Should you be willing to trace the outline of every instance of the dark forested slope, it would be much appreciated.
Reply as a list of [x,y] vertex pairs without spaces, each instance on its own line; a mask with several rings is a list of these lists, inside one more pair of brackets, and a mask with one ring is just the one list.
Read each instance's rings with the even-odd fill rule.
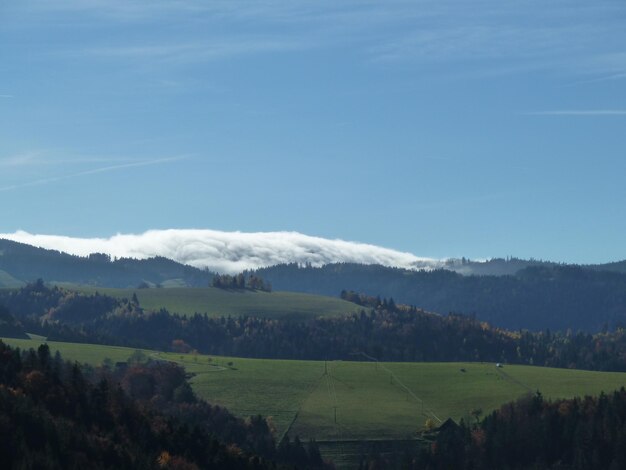
[[256,469],[304,468],[319,469],[326,467],[314,442],[305,449],[299,441],[292,443],[285,440],[278,446],[266,420],[258,415],[242,421],[224,409],[196,398],[185,377],[185,371],[176,364],[164,362],[131,363],[124,367],[92,369],[63,361],[59,355],[51,356],[47,345],[41,345],[38,350],[20,351],[9,347],[0,341],[0,459],[5,469],[201,469]]
[[538,393],[507,405],[485,417],[481,422],[476,424],[462,423],[459,427],[451,423],[441,430],[431,446],[423,448],[420,455],[404,468],[425,469],[473,469],[555,469],[582,470],[621,469],[626,468],[626,392],[623,388],[608,395],[602,394],[598,397],[587,397],[553,401],[547,401]]
[[576,330],[599,331],[605,326],[616,327],[626,323],[626,274],[573,266],[531,266],[518,271],[515,275],[499,276],[465,276],[447,270],[415,271],[373,265],[335,264],[322,267],[300,267],[291,263],[258,270],[254,273],[270,282],[276,290],[289,290],[328,295],[335,295],[343,289],[394,298],[398,302],[415,305],[427,310],[445,313],[450,312],[476,314],[477,318],[508,329],[565,330],[569,328]]

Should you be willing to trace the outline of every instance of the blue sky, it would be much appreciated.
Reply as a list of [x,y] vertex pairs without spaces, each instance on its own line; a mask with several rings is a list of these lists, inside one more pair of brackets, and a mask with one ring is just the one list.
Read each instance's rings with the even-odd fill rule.
[[204,228],[249,231],[293,230],[312,235],[371,243],[430,257],[467,256],[475,258],[510,255],[577,262],[600,262],[626,258],[623,236],[626,231],[626,4],[622,1],[301,1],[24,0],[0,3],[0,234],[16,231],[90,237],[168,228]]

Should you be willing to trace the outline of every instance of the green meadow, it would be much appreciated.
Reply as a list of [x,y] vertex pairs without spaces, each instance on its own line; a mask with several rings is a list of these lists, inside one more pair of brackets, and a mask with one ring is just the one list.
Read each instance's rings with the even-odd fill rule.
[[[192,376],[190,382],[199,396],[227,408],[241,417],[258,414],[270,417],[277,432],[325,441],[360,439],[401,439],[415,437],[429,418],[438,423],[449,417],[471,419],[470,412],[478,408],[485,414],[509,401],[539,389],[546,398],[563,398],[611,391],[626,385],[626,374],[507,365],[501,370],[491,363],[379,363],[367,362],[264,360],[144,351],[147,356],[157,359],[174,361],[183,365]],[[49,342],[50,349],[59,351],[67,359],[97,365],[107,358],[114,362],[127,360],[136,350],[130,348],[96,345]],[[40,340],[3,339],[6,343],[23,348],[38,347]]]
[[22,349],[36,348],[44,342],[48,344],[52,353],[59,351],[64,359],[92,365],[96,366],[101,364],[107,358],[115,362],[122,362],[127,360],[135,351],[135,349],[115,346],[88,344],[59,342],[46,342],[44,338],[40,337],[36,335],[32,335],[30,339],[0,338],[5,343],[13,347],[18,347]]
[[97,292],[118,298],[131,298],[135,292],[141,306],[149,310],[157,310],[164,308],[174,313],[189,315],[196,313],[206,313],[212,316],[245,315],[261,317],[303,319],[321,316],[339,316],[361,310],[356,304],[337,298],[293,292],[270,292],[220,289],[211,287],[201,288],[190,288],[176,287],[141,289],[127,289],[101,288],[60,284],[69,289],[89,294]]
[[25,284],[24,282],[17,279],[13,277],[8,273],[6,271],[0,270],[0,289],[14,288],[18,288],[24,286]]

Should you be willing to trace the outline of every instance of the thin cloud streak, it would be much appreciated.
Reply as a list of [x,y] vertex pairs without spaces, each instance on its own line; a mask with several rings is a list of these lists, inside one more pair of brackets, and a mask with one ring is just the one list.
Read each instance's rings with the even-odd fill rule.
[[26,152],[8,156],[0,158],[0,166],[5,168],[10,167],[16,167],[29,166],[37,163],[40,152]]
[[189,156],[178,156],[145,161],[134,162],[116,165],[112,165],[79,172],[31,181],[29,182],[0,187],[0,192],[10,191],[27,187],[37,186],[65,180],[68,179],[115,171],[132,168],[142,167],[183,160],[189,158]]
[[204,43],[193,43],[146,45],[129,45],[88,48],[77,51],[69,51],[64,55],[71,56],[83,56],[104,59],[132,60],[173,62],[178,63],[194,63],[248,54],[271,52],[291,51],[305,49],[308,45],[294,40],[265,38],[252,38],[250,39]]
[[77,238],[61,236],[32,234],[22,231],[0,235],[3,238],[43,248],[56,250],[80,256],[98,252],[117,257],[144,259],[156,256],[162,256],[182,263],[223,273],[232,273],[284,263],[310,263],[314,266],[321,266],[329,263],[346,262],[381,265],[411,269],[433,269],[445,267],[445,261],[418,257],[412,254],[369,244],[310,236],[295,232],[264,232],[250,233],[207,230],[153,230],[140,234],[120,234],[107,238]]
[[626,79],[626,72],[617,73],[608,75],[596,78],[584,80],[580,80],[573,83],[574,85],[578,85],[591,84],[619,80]]
[[[221,20],[248,21],[252,18],[256,21],[270,21],[275,23],[301,21],[305,22],[318,21],[326,22],[335,18],[342,19],[353,22],[353,16],[360,20],[367,19],[377,20],[400,11],[406,16],[429,16],[427,9],[421,8],[416,13],[416,8],[408,6],[405,2],[391,2],[382,7],[375,3],[358,1],[347,1],[340,3],[324,0],[308,0],[297,2],[279,0],[266,2],[248,2],[233,0],[208,2],[200,0],[157,1],[97,0],[58,0],[54,2],[39,3],[33,6],[33,12],[59,12],[88,13],[113,19],[118,21],[135,22],[153,21],[174,16],[191,14],[202,17],[204,15]],[[422,1],[422,8],[424,4],[437,5],[431,1]]]
[[102,163],[105,162],[110,163],[114,162],[133,163],[128,157],[122,158],[108,156],[104,157],[92,156],[87,157],[83,156],[79,157],[57,157],[60,151],[40,150],[33,150],[0,157],[0,167],[8,168],[13,167],[27,167],[56,166],[70,164],[74,165]]
[[563,110],[543,111],[531,112],[523,113],[523,115],[534,116],[626,116],[626,110],[617,110],[600,109],[596,110]]

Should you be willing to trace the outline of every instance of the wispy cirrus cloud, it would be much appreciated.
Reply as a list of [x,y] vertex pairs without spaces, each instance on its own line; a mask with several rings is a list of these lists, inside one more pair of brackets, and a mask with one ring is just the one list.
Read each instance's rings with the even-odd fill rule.
[[[366,0],[349,0],[342,2],[323,0],[249,2],[238,0],[219,1],[183,0],[166,1],[86,0],[59,0],[52,2],[31,2],[31,9],[45,17],[52,12],[80,14],[99,24],[103,22],[125,27],[141,22],[152,25],[170,25],[182,19],[190,28],[168,28],[170,32],[156,39],[133,33],[133,40],[118,44],[95,44],[90,42],[83,47],[69,45],[68,55],[106,59],[141,59],[142,63],[149,61],[176,63],[200,62],[227,57],[281,51],[349,46],[361,56],[375,63],[416,63],[439,64],[464,62],[466,68],[473,67],[484,74],[517,74],[533,70],[560,70],[572,75],[617,76],[625,71],[622,48],[613,45],[612,39],[621,37],[623,27],[619,17],[624,8],[617,2],[609,2],[599,9],[596,5],[576,4],[562,0],[547,3],[536,0],[513,2],[486,0],[471,3],[455,0],[419,0],[415,1],[391,0],[383,4]],[[466,70],[467,75],[481,75],[476,71]]]
[[0,167],[8,168],[9,167],[21,167],[36,164],[41,153],[42,152],[26,152],[14,154],[2,157],[0,157]]
[[186,63],[201,62],[217,59],[255,53],[300,50],[308,47],[305,43],[280,39],[260,38],[240,38],[231,40],[224,38],[217,41],[205,42],[186,42],[175,44],[119,45],[113,45],[98,47],[91,47],[78,50],[67,51],[64,55],[73,56],[85,56],[93,58],[120,60],[170,62]]
[[581,64],[581,73],[592,77],[580,82],[584,84],[619,80],[626,79],[626,51],[601,51]]
[[[622,36],[622,23],[616,19],[623,13],[623,8],[616,4],[606,5],[606,9],[580,5],[571,6],[559,1],[548,3],[531,1],[519,3],[483,1],[477,5],[464,2],[456,3],[456,8],[449,8],[423,24],[418,22],[415,27],[401,28],[369,48],[370,56],[377,63],[418,63],[436,66],[455,63],[463,65],[462,77],[479,77],[494,75],[515,75],[528,72],[558,72],[566,75],[591,77],[624,72],[623,46],[612,45],[614,38]],[[529,15],[529,11],[541,10],[541,16]],[[450,7],[451,2],[442,2]]]
[[261,232],[251,233],[208,230],[173,230],[153,230],[140,234],[120,234],[107,238],[78,238],[63,236],[33,234],[22,231],[0,234],[0,237],[44,248],[57,250],[81,256],[96,252],[105,253],[115,257],[127,257],[143,259],[156,256],[162,256],[183,263],[224,273],[231,273],[284,263],[310,263],[317,267],[328,263],[347,262],[382,265],[412,269],[433,269],[445,267],[446,263],[442,260],[419,257],[409,253],[364,243],[310,236],[295,232]]
[[147,160],[133,161],[120,164],[104,166],[87,170],[65,174],[18,183],[0,187],[0,192],[12,191],[23,188],[42,185],[75,178],[84,177],[92,175],[134,168],[150,166],[174,162],[184,160],[191,157],[187,155],[179,156],[155,159]]

